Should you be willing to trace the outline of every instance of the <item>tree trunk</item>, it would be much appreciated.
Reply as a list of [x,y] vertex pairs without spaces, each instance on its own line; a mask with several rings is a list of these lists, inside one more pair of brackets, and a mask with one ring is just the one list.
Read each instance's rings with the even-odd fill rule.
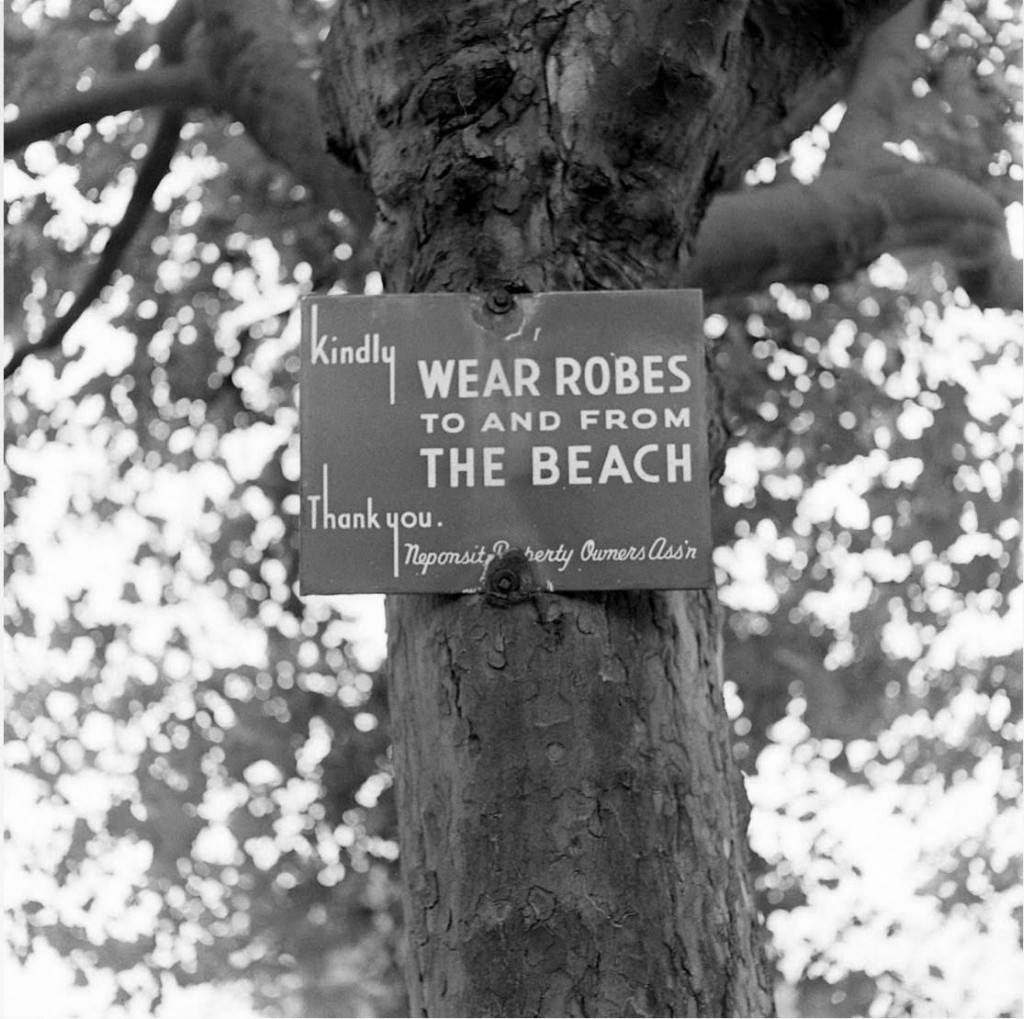
[[[389,604],[391,704],[414,1015],[767,1015],[772,1006],[748,872],[745,798],[732,758],[723,702],[715,599],[708,592],[542,595],[501,608],[478,596],[392,598]],[[827,73],[849,38],[844,4],[814,4],[819,21],[805,39],[772,3],[758,14],[747,2],[516,3],[499,0],[423,4],[342,2],[328,44],[322,92],[328,133],[335,153],[366,170],[378,201],[377,239],[388,288],[394,291],[624,289],[671,284],[713,188],[742,132],[767,132],[793,93]],[[712,414],[712,461],[721,451],[721,428]]]
[[544,596],[506,608],[491,607],[481,599],[404,597],[390,601],[391,695],[405,881],[412,1010],[421,1015],[745,1015],[767,1015],[772,1007],[757,940],[757,921],[746,867],[745,810],[732,762],[722,699],[714,605],[704,593]]

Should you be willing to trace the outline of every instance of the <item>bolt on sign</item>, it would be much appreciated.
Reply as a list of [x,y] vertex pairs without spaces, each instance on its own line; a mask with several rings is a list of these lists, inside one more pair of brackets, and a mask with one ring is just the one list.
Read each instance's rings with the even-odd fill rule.
[[526,591],[704,587],[711,583],[706,387],[700,291],[684,290],[508,295],[435,294],[313,297],[302,301],[300,586],[304,594],[477,591],[483,589],[490,568],[511,556],[524,567]]

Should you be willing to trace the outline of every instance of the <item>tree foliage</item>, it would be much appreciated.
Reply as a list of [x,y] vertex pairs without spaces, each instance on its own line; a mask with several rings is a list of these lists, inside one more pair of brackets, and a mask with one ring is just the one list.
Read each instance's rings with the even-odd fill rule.
[[[7,163],[6,302],[13,370],[6,401],[8,742],[12,947],[23,960],[50,944],[87,984],[111,972],[114,1004],[156,1001],[179,985],[243,979],[269,1014],[399,1014],[395,818],[390,794],[387,711],[378,663],[354,649],[350,604],[297,598],[296,298],[317,289],[358,290],[377,285],[355,181],[326,196],[322,180],[274,153],[257,118],[202,72],[202,31],[183,2],[161,27],[140,18],[140,4],[102,0],[63,4],[11,0],[5,22],[7,119],[17,125],[61,96],[91,96],[103,83],[159,70],[189,102],[169,101],[150,74],[154,107],[125,106],[30,143]],[[780,974],[780,1005],[797,1015],[1013,1013],[1018,1007],[1020,719],[1020,317],[973,304],[1020,305],[1007,276],[1005,232],[990,217],[1019,196],[1020,158],[1006,124],[1018,119],[1020,31],[1004,4],[950,2],[929,12],[931,39],[898,102],[880,100],[851,67],[815,101],[805,135],[760,154],[724,201],[759,201],[797,189],[796,209],[822,202],[849,228],[829,173],[866,169],[845,149],[836,101],[858,88],[887,140],[870,173],[949,172],[981,212],[888,225],[813,280],[791,260],[717,292],[708,321],[734,437],[714,511],[736,750],[753,796],[752,842],[764,861],[758,880]],[[320,2],[291,3],[292,64],[309,76],[328,15]],[[124,226],[134,190],[147,214]],[[711,260],[702,234],[689,272]],[[90,286],[102,303],[75,301]]]

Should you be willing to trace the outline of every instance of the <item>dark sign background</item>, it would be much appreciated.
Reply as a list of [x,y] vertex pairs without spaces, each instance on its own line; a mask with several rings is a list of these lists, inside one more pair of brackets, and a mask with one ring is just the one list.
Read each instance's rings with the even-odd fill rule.
[[301,587],[303,594],[476,590],[493,555],[515,547],[525,552],[538,585],[555,589],[696,588],[711,582],[709,502],[701,300],[698,291],[547,293],[517,297],[508,312],[497,313],[478,295],[446,294],[309,298],[303,302],[301,401],[302,446]]

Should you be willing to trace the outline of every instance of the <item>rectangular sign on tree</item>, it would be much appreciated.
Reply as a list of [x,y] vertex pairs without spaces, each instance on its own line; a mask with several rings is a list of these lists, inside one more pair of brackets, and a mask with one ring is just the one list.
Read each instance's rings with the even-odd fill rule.
[[303,301],[301,353],[301,586],[303,594],[387,592],[458,592],[480,589],[494,560],[517,554],[537,589],[702,588],[711,582],[705,366],[700,291],[638,291],[507,295],[433,294],[309,298]]

